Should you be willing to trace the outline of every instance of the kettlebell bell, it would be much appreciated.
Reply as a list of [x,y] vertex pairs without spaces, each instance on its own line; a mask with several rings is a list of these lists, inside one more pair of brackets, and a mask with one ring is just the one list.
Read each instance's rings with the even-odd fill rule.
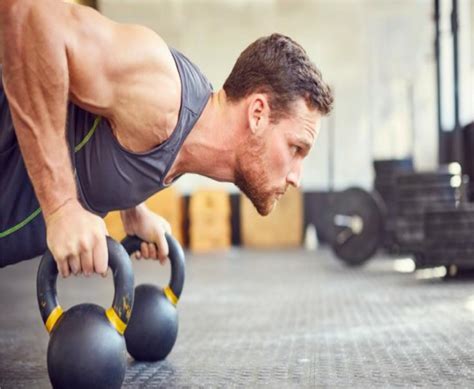
[[112,270],[115,290],[112,306],[107,310],[95,304],[80,304],[72,307],[64,312],[58,302],[57,297],[56,285],[58,269],[49,249],[42,258],[37,272],[37,299],[42,319],[50,336],[47,353],[47,363],[49,377],[53,388],[120,388],[125,375],[127,356],[123,334],[129,321],[134,299],[134,278],[129,256],[123,247],[108,236],[107,241],[109,257],[109,266]]
[[[135,360],[152,362],[165,359],[172,349],[176,341],[178,330],[178,315],[176,307],[179,298],[182,292],[185,276],[185,259],[183,251],[177,240],[167,233],[166,238],[169,248],[169,258],[171,266],[171,277],[169,286],[162,288],[149,284],[143,284],[136,287],[135,292],[135,300],[130,321],[125,334],[126,345],[129,353]],[[129,254],[140,250],[140,238],[128,236],[121,242]]]

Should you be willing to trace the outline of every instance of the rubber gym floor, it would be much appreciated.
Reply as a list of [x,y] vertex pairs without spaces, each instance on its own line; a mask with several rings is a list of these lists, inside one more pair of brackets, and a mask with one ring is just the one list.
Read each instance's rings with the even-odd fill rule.
[[[324,247],[315,252],[300,250],[266,251],[238,250],[212,255],[187,255],[187,279],[179,307],[180,327],[177,343],[166,361],[157,363],[136,363],[130,359],[123,388],[227,388],[231,387],[310,388],[392,388],[407,387],[474,388],[474,280],[444,280],[440,278],[426,278],[426,273],[404,273],[394,270],[398,262],[380,255],[358,270],[346,268]],[[49,388],[46,366],[47,334],[42,324],[36,303],[35,282],[38,258],[0,270],[0,388]],[[75,277],[58,281],[59,301],[64,308],[86,301],[109,307],[113,294],[111,275],[107,279]],[[134,263],[136,283],[150,282],[165,283],[169,269],[148,261]]]

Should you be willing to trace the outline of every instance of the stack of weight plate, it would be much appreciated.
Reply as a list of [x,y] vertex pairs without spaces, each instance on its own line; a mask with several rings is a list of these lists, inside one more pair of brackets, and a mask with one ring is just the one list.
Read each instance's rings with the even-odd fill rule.
[[424,234],[424,215],[426,210],[433,207],[440,208],[453,208],[457,206],[463,198],[463,183],[460,166],[457,164],[450,164],[449,166],[443,167],[435,172],[427,172],[407,174],[401,174],[396,179],[397,214],[396,219],[395,233],[397,242],[401,253],[414,253],[423,250]]
[[456,208],[434,208],[426,210],[425,217],[425,241],[423,253],[415,257],[417,268],[455,265],[460,269],[474,269],[474,204],[463,204]]
[[411,158],[405,159],[374,160],[373,165],[375,172],[374,188],[380,195],[385,204],[386,213],[385,224],[385,230],[382,247],[389,253],[398,253],[398,247],[395,234],[397,209],[396,208],[397,204],[396,197],[396,178],[399,174],[408,173],[413,173],[413,162]]

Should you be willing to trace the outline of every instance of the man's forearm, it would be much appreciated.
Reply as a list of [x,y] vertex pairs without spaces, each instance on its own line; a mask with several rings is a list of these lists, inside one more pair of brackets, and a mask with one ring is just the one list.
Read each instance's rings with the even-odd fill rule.
[[45,12],[37,9],[17,7],[18,9],[3,20],[1,30],[3,45],[3,80],[5,90],[9,103],[16,134],[26,167],[45,218],[71,199],[77,200],[76,188],[65,134],[65,127],[69,82],[65,38],[60,26],[48,26],[48,18]]
[[69,200],[77,200],[77,194],[66,142],[63,137],[54,136],[38,141],[33,138],[35,130],[31,128],[18,126],[16,132],[27,170],[35,191],[38,200],[42,209],[43,214],[46,219]]

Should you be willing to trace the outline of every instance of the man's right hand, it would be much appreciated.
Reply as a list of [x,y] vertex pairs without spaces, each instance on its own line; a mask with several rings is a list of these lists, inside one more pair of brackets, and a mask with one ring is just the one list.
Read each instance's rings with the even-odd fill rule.
[[64,277],[68,277],[71,273],[75,274],[84,273],[87,277],[94,272],[106,276],[108,265],[108,253],[106,241],[107,229],[103,219],[85,210],[77,200],[70,200],[45,218],[47,231],[47,245],[56,261],[59,273]]

